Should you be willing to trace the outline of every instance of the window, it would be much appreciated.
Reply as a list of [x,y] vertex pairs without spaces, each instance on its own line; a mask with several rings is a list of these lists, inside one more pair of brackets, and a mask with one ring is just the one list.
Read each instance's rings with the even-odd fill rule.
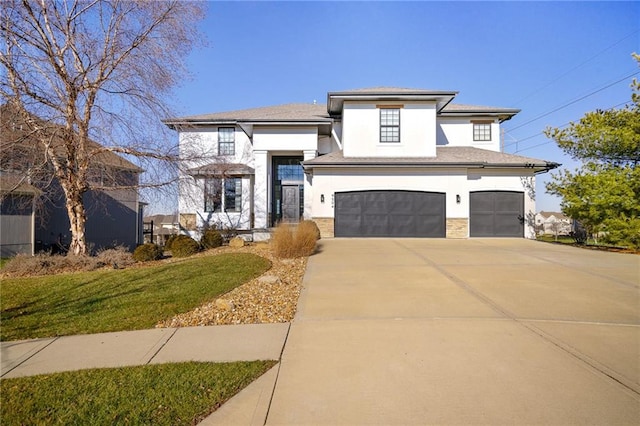
[[490,122],[486,123],[473,123],[473,141],[491,141],[491,123]]
[[219,150],[218,151],[219,155],[235,155],[235,128],[231,127],[219,127],[218,130],[218,145]]
[[205,212],[220,212],[222,207],[221,198],[221,190],[222,180],[219,178],[206,178],[204,184],[204,208]]
[[230,212],[241,212],[242,186],[242,182],[241,178],[225,178],[225,198],[224,202],[225,206],[225,211]]
[[380,143],[400,142],[400,108],[380,108]]
[[[220,212],[224,210],[226,212],[241,212],[242,186],[242,179],[238,177],[229,177],[225,178],[206,178],[204,184],[204,208],[205,212]],[[222,191],[224,187],[224,198]]]

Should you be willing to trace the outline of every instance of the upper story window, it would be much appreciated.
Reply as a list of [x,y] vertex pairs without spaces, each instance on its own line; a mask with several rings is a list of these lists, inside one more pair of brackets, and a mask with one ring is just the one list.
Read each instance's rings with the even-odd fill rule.
[[491,122],[473,122],[473,141],[492,141],[491,134]]
[[395,143],[400,142],[400,108],[380,108],[380,143]]
[[231,127],[219,127],[218,130],[218,151],[219,155],[235,155],[235,128]]

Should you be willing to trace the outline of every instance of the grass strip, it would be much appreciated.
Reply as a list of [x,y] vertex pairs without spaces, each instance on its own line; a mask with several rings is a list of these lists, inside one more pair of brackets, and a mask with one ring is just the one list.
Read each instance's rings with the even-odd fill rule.
[[270,261],[255,255],[246,253],[228,253],[216,255],[195,257],[178,262],[166,263],[157,266],[63,274],[51,276],[3,279],[0,289],[0,322],[0,340],[11,340],[151,328],[159,321],[190,310],[207,302],[260,275],[270,267]]
[[140,425],[189,425],[198,423],[222,404],[274,365],[277,361],[256,361],[252,362],[217,363],[200,363],[196,362],[140,366],[111,369],[96,369],[0,380],[1,417],[3,426],[28,424],[35,425],[64,424],[73,425],[110,425],[117,424]]

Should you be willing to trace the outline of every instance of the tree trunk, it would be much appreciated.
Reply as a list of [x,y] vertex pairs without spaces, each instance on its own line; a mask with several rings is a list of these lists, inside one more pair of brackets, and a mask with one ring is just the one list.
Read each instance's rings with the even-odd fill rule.
[[69,254],[76,255],[80,255],[87,254],[87,249],[85,233],[86,217],[82,194],[81,192],[74,188],[70,189],[65,188],[65,195],[67,199],[66,206],[70,224],[71,240],[69,250]]

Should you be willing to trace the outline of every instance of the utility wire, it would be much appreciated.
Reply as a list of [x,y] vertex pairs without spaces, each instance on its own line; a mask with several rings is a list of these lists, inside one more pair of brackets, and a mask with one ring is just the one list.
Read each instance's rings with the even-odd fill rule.
[[585,95],[564,104],[550,111],[540,115],[532,119],[513,128],[509,129],[511,131],[518,129],[538,120],[554,113],[576,103],[604,90],[608,88],[640,73],[640,71],[636,71],[619,79]]
[[619,44],[623,41],[632,36],[640,32],[640,30],[635,30],[604,49],[600,51],[593,56],[576,66],[567,71],[556,78],[552,80],[545,85],[535,90],[519,100],[514,103],[514,105],[517,105],[524,101],[528,99],[535,94],[545,89],[551,85],[569,74],[585,65],[590,62],[597,57]]
[[[516,145],[522,142],[526,141],[544,134],[544,132],[539,132],[537,133],[521,139],[518,139],[512,142],[510,142],[504,145],[503,148],[506,148],[513,145]],[[619,107],[628,103],[630,101],[627,101],[623,102],[606,109],[605,111],[611,110]],[[559,128],[563,128],[571,124],[574,121],[571,121],[559,126],[556,127]],[[529,149],[531,148],[524,148],[524,149],[520,149],[515,152],[518,152],[525,149]]]

